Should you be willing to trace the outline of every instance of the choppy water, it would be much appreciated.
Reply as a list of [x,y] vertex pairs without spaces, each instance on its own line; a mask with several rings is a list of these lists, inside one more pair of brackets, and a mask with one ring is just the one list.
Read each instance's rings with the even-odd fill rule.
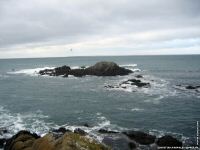
[[[44,134],[53,127],[64,126],[71,128],[88,123],[92,128],[84,128],[92,135],[101,139],[96,132],[99,128],[106,127],[115,130],[137,129],[149,132],[156,135],[171,134],[181,139],[187,139],[192,140],[195,144],[196,132],[196,122],[200,120],[200,91],[196,90],[186,90],[178,87],[175,85],[200,85],[200,56],[190,55],[192,56],[147,56],[101,57],[85,57],[63,58],[20,59],[8,59],[0,60],[0,127],[9,126],[10,133],[2,135],[8,137],[22,129],[27,129],[40,134]],[[72,77],[67,78],[57,77],[38,76],[37,72],[42,68],[49,67],[51,68],[64,65],[68,65],[72,67],[76,67],[84,65],[89,66],[103,60],[113,61],[124,67],[134,70],[135,73],[127,76],[107,77],[100,77],[88,76],[80,78]],[[118,84],[122,81],[133,78],[137,74],[141,74],[145,77],[141,80],[151,83],[151,88],[142,88],[140,89],[131,87],[126,89],[108,89],[104,88],[105,85],[110,84],[114,85]]]

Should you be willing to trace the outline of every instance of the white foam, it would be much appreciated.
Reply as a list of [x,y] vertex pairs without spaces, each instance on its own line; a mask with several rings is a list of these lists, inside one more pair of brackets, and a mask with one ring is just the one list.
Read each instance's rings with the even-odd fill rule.
[[140,112],[145,110],[141,108],[139,108],[135,107],[137,108],[132,108],[131,111],[133,111]]
[[56,67],[45,67],[41,68],[37,68],[29,69],[24,69],[16,71],[10,72],[6,72],[9,74],[24,74],[32,76],[38,75],[38,74],[40,70],[49,69],[53,69]]
[[24,114],[18,113],[12,113],[6,109],[2,107],[0,107],[0,121],[1,119],[0,126],[2,128],[6,128],[10,132],[2,135],[0,135],[0,137],[8,138],[12,136],[21,130],[28,130],[32,132],[34,132],[40,135],[47,133],[50,129],[51,126],[54,126],[54,124],[50,123],[45,123],[44,119],[48,117],[48,116],[43,115],[41,111],[37,111],[34,113],[28,113]]
[[136,67],[138,65],[136,64],[123,64],[125,65],[120,65],[120,67]]

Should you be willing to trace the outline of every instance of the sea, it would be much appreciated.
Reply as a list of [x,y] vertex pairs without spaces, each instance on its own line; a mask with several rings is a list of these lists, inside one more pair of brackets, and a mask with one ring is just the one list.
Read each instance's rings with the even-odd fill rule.
[[[88,132],[91,136],[100,141],[104,138],[98,132],[99,129],[104,128],[109,130],[118,131],[137,130],[149,133],[159,137],[165,135],[171,135],[183,141],[185,145],[195,144],[198,136],[198,121],[200,121],[200,88],[193,90],[184,88],[189,85],[196,86],[200,86],[200,55],[169,55],[167,56],[122,56],[76,57],[48,58],[7,59],[0,59],[0,129],[7,129],[8,133],[1,133],[0,138],[8,138],[21,130],[27,130],[43,135],[53,129],[63,127],[70,129],[81,128]],[[134,73],[125,76],[103,77],[92,76],[78,77],[70,76],[67,78],[60,77],[40,76],[38,71],[47,68],[54,68],[60,66],[67,65],[73,68],[79,68],[82,66],[90,66],[100,61],[112,61],[123,67],[133,70]],[[143,75],[142,81],[150,83],[151,87],[145,88],[129,87],[125,89],[123,88],[115,88],[109,89],[104,87],[107,85],[117,85],[124,81],[135,78],[136,75]],[[88,124],[90,127],[85,127],[84,124]]]

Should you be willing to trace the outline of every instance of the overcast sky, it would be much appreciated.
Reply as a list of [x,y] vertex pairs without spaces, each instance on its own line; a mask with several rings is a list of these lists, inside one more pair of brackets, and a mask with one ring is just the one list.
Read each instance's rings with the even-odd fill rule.
[[0,0],[0,58],[27,57],[46,57],[69,56],[102,55],[136,55],[169,54],[200,54],[200,0]]

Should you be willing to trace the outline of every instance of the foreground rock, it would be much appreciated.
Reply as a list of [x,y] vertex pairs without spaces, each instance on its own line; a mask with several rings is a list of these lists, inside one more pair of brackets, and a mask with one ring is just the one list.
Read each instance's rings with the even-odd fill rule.
[[72,75],[77,77],[81,77],[86,75],[101,76],[106,76],[127,75],[131,73],[132,73],[132,71],[128,69],[120,67],[115,63],[113,62],[99,62],[92,66],[87,68],[83,67],[80,69],[72,69],[68,66],[64,66],[53,69],[49,69],[41,70],[39,72],[40,75],[59,76],[62,75],[64,77],[68,77],[68,75]]
[[158,139],[157,144],[158,146],[163,147],[169,146],[170,147],[182,147],[182,142],[181,142],[169,135],[166,135]]
[[135,141],[140,144],[144,145],[148,145],[154,143],[156,138],[157,137],[152,135],[139,131],[127,131],[129,132],[124,132],[125,136],[126,135],[131,139]]
[[98,143],[93,140],[89,139],[86,137],[79,134],[67,132],[61,136],[55,135],[52,133],[47,134],[43,137],[40,137],[35,134],[25,131],[20,131],[20,132],[8,140],[4,149],[7,150],[108,150],[108,148],[103,145]]

